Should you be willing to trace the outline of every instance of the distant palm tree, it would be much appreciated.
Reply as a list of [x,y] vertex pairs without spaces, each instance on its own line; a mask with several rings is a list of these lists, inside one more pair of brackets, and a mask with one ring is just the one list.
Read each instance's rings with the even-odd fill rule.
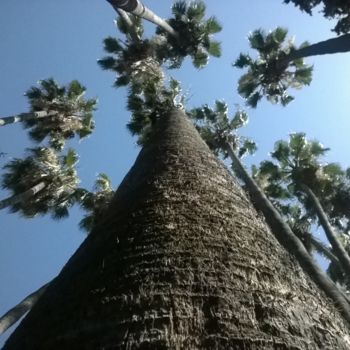
[[30,112],[0,119],[0,125],[6,125],[16,122],[22,122],[25,128],[30,129],[29,134],[33,140],[40,142],[47,138],[49,139],[50,146],[57,150],[62,150],[66,139],[71,138],[77,135],[81,138],[85,137],[91,133],[94,127],[94,123],[92,119],[92,114],[96,105],[96,99],[84,99],[84,95],[86,90],[78,81],[74,80],[66,87],[60,87],[56,81],[52,79],[39,81],[40,87],[31,87],[26,93],[30,106]]
[[[241,96],[245,98],[248,105],[255,108],[264,95],[271,102],[285,105],[295,99],[287,93],[289,87],[300,88],[304,85],[308,85],[311,81],[312,67],[304,65],[302,58],[294,59],[281,63],[281,60],[288,56],[291,52],[297,50],[291,40],[286,42],[287,30],[279,27],[267,34],[261,30],[256,30],[250,34],[248,38],[251,48],[258,50],[258,56],[256,60],[252,59],[248,54],[240,54],[239,58],[235,61],[234,66],[240,68],[247,68],[247,72],[239,79],[238,90]],[[302,46],[306,45],[305,42]]]
[[88,233],[92,230],[92,229],[99,221],[109,206],[113,197],[114,193],[110,180],[106,174],[99,174],[95,183],[94,189],[93,193],[85,190],[80,190],[82,191],[80,195],[81,199],[79,201],[81,206],[87,213],[84,217],[79,224],[80,228]]
[[67,154],[63,156],[58,156],[54,150],[50,148],[37,147],[29,150],[29,155],[23,159],[14,159],[3,167],[7,171],[2,178],[2,187],[11,191],[13,195],[6,199],[0,201],[0,209],[9,208],[11,212],[19,212],[26,217],[30,217],[50,212],[55,219],[67,216],[69,207],[74,204],[75,200],[74,194],[79,182],[75,168],[78,158],[73,150],[68,150]]
[[[259,172],[263,175],[267,175],[271,183],[269,188],[266,189],[269,191],[287,186],[287,190],[293,195],[297,197],[306,207],[309,214],[313,212],[317,216],[319,223],[323,228],[329,242],[345,273],[350,277],[350,258],[339,239],[318,197],[322,198],[322,193],[329,187],[330,178],[326,172],[333,172],[335,167],[332,165],[323,166],[320,162],[319,158],[329,150],[317,141],[308,141],[303,133],[296,133],[290,135],[288,142],[284,141],[279,141],[275,144],[275,148],[271,155],[273,159],[277,160],[277,165],[270,161],[265,161],[260,164]],[[275,185],[276,189],[272,189]],[[276,193],[280,192],[279,189]]]
[[248,37],[251,48],[258,50],[258,57],[255,61],[247,54],[241,54],[234,64],[235,67],[249,69],[239,80],[238,92],[247,100],[248,105],[255,107],[261,98],[264,96],[271,102],[285,105],[292,101],[294,98],[287,93],[288,88],[300,88],[305,85],[309,85],[312,78],[312,67],[304,64],[303,60],[305,57],[346,52],[350,52],[350,34],[346,34],[338,37],[319,42],[314,44],[304,43],[297,49],[291,40],[286,40],[287,34],[287,30],[279,27],[267,34],[262,30],[255,30]]
[[257,148],[255,143],[251,139],[239,135],[238,130],[248,122],[248,115],[244,110],[238,109],[232,119],[228,116],[228,107],[225,102],[217,100],[213,109],[206,105],[191,110],[187,113],[195,125],[200,134],[211,150],[218,156],[228,157],[226,146],[227,143],[231,144],[241,157],[247,153],[252,154],[256,151]]

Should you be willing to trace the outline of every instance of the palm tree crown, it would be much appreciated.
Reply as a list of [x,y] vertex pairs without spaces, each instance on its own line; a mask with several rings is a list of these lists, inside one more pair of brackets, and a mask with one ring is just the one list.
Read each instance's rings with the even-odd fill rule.
[[[271,102],[285,105],[292,101],[293,97],[289,95],[287,91],[290,87],[295,88],[300,88],[305,85],[310,85],[311,79],[312,67],[305,65],[302,58],[291,60],[286,59],[290,53],[296,50],[296,48],[291,40],[286,41],[287,35],[287,30],[279,27],[267,34],[262,30],[256,30],[251,33],[248,38],[251,48],[257,50],[258,56],[256,60],[252,59],[248,54],[241,54],[233,65],[238,68],[247,68],[247,72],[239,79],[238,91],[242,97],[246,99],[248,105],[255,108],[264,95]],[[303,43],[300,47],[307,45],[307,43]]]
[[99,221],[110,204],[113,197],[114,193],[110,180],[106,174],[99,174],[95,183],[94,189],[93,193],[82,189],[80,203],[83,209],[87,212],[84,217],[80,222],[79,225],[81,229],[89,233],[92,229]]
[[248,116],[246,112],[239,109],[235,114],[231,120],[228,114],[228,107],[225,102],[217,100],[214,108],[210,108],[207,104],[199,108],[195,108],[188,112],[188,114],[193,121],[198,131],[209,147],[216,155],[221,155],[225,158],[228,156],[226,148],[226,143],[229,143],[238,153],[240,157],[247,153],[253,154],[256,150],[256,144],[248,138],[240,136],[237,133],[238,129],[245,125],[248,120]]
[[350,31],[350,4],[348,1],[336,0],[284,0],[285,3],[292,3],[303,11],[311,15],[315,8],[319,9],[319,5],[323,5],[322,11],[325,17],[329,19],[334,19],[338,20],[334,30],[338,35],[342,33],[344,34]]
[[194,1],[190,2],[184,1],[179,1],[174,3],[172,9],[173,17],[167,20],[171,27],[178,33],[178,37],[174,37],[158,26],[157,33],[165,35],[169,59],[171,60],[171,67],[175,68],[180,66],[183,60],[186,56],[190,56],[195,67],[200,68],[204,67],[208,62],[209,56],[220,57],[221,53],[220,43],[212,39],[212,35],[220,32],[222,28],[214,16],[205,20],[205,13],[206,7],[203,1]]
[[61,150],[65,144],[65,140],[73,137],[77,135],[81,138],[85,137],[91,133],[94,127],[94,123],[92,119],[92,113],[95,108],[96,103],[96,99],[84,99],[85,89],[78,81],[74,80],[66,87],[61,87],[54,79],[47,79],[39,82],[40,87],[31,87],[26,93],[30,106],[32,112],[44,111],[47,112],[55,112],[54,115],[44,118],[34,118],[24,121],[24,127],[30,129],[29,134],[34,141],[40,142],[49,137],[50,148],[51,147],[57,150]]
[[7,172],[3,174],[2,181],[2,187],[11,191],[13,195],[19,195],[34,186],[40,183],[44,183],[43,189],[31,197],[23,201],[19,201],[12,204],[10,208],[11,212],[18,212],[27,217],[32,217],[38,214],[44,214],[50,212],[54,218],[60,218],[68,215],[68,208],[75,202],[74,193],[79,182],[75,168],[78,159],[76,154],[73,150],[69,150],[65,156],[58,156],[54,150],[50,148],[39,147],[28,150],[29,154],[25,159],[14,159],[3,167]]

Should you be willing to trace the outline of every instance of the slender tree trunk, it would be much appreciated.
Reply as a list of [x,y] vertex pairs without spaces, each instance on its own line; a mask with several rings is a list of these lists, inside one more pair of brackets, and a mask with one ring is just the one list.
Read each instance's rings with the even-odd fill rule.
[[325,294],[334,301],[341,311],[344,317],[350,323],[350,306],[348,302],[330,279],[315,262],[299,239],[294,234],[290,228],[285,222],[279,213],[274,207],[269,200],[245,169],[240,160],[229,143],[226,143],[226,149],[232,161],[234,167],[244,182],[256,206],[263,214],[273,233],[282,246],[284,246],[286,250],[295,256],[302,267]]
[[158,16],[145,6],[141,2],[137,0],[107,0],[113,7],[115,9],[119,8],[125,11],[133,14],[151,22],[163,28],[167,32],[174,37],[179,38],[178,34],[167,22]]
[[50,117],[58,114],[59,113],[54,111],[50,112],[42,111],[37,111],[39,112],[23,113],[13,116],[11,116],[0,118],[0,126],[3,126],[8,125],[13,123],[22,122],[26,120],[38,119],[41,118]]
[[120,349],[185,350],[270,349],[327,349],[348,350],[350,333],[346,323],[334,306],[280,245],[257,213],[239,185],[210,151],[182,111],[174,111],[157,122],[152,140],[140,153],[134,165],[121,183],[109,208],[104,216],[5,344],[4,350]]
[[342,267],[342,270],[346,273],[347,279],[350,274],[350,258],[345,249],[337,237],[320,202],[314,193],[306,184],[301,187],[311,201],[315,209],[320,223],[326,235],[326,236],[332,247],[335,255],[336,255]]
[[342,268],[337,257],[321,242],[312,236],[312,234],[310,234],[310,240],[311,244],[317,251],[325,256],[328,260],[332,262],[338,267],[341,269],[343,269]]
[[350,34],[345,34],[338,37],[333,38],[313,44],[307,46],[292,52],[284,59],[287,62],[297,59],[312,56],[330,54],[349,52],[350,50]]
[[135,42],[140,42],[140,38],[137,33],[135,29],[135,27],[131,19],[130,18],[128,13],[121,9],[117,7],[114,8],[125,23],[127,25],[128,29],[131,39]]
[[20,194],[12,196],[0,201],[0,210],[10,206],[18,203],[23,202],[29,198],[30,198],[35,195],[46,187],[46,183],[44,182],[40,182],[40,183],[36,185],[24,192]]
[[5,313],[4,315],[0,317],[0,335],[2,334],[9,328],[23,317],[27,312],[31,310],[36,303],[47,288],[50,282],[49,282],[38,289],[26,297],[18,304]]

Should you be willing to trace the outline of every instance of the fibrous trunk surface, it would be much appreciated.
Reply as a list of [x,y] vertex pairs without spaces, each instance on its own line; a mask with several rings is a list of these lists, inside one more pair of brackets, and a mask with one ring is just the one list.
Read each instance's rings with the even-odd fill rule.
[[250,349],[350,349],[349,331],[335,307],[317,289],[289,254],[282,249],[241,189],[224,167],[209,150],[181,111],[175,111],[162,119],[153,143],[142,150],[134,165],[120,186],[105,221],[95,228],[8,341],[4,349],[51,349],[149,350]]

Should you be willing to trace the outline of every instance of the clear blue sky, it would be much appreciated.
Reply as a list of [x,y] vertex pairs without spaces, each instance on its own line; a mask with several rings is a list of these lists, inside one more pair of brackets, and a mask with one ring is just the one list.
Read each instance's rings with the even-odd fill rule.
[[[23,93],[38,80],[53,77],[62,84],[78,78],[87,88],[88,96],[99,98],[99,108],[95,116],[96,130],[92,136],[81,143],[72,143],[80,155],[78,170],[84,187],[91,188],[97,172],[108,173],[116,187],[134,162],[138,149],[125,128],[129,113],[125,111],[125,91],[111,88],[114,78],[112,73],[101,71],[95,61],[104,55],[101,43],[103,38],[116,33],[113,21],[115,17],[113,10],[105,0],[32,0],[24,3],[20,0],[2,0],[0,4],[0,115],[5,116],[27,111],[27,104]],[[256,110],[250,111],[250,122],[243,132],[258,142],[259,150],[255,156],[246,160],[248,165],[267,158],[276,140],[287,137],[288,133],[295,131],[305,131],[310,138],[316,138],[332,150],[326,160],[339,162],[344,166],[349,166],[348,156],[350,141],[348,134],[349,124],[350,61],[349,53],[308,59],[314,66],[314,78],[311,86],[295,94],[296,100],[286,108],[263,103]],[[223,55],[221,59],[211,59],[207,68],[198,72],[187,62],[180,71],[168,72],[183,82],[183,87],[190,97],[188,106],[197,106],[204,103],[212,104],[215,99],[226,99],[233,112],[235,103],[244,104],[236,92],[236,85],[241,72],[230,65],[241,51],[248,51],[247,33],[257,28],[272,29],[279,25],[289,28],[297,43],[305,41],[315,42],[334,36],[331,32],[332,24],[319,15],[312,17],[302,13],[290,5],[282,5],[282,0],[249,0],[221,1],[207,0],[208,15],[215,15],[225,28],[218,37],[223,43]],[[57,223],[46,217],[25,220],[16,214],[0,212],[0,315],[28,294],[54,277],[86,236],[78,228],[77,224],[81,218],[81,212],[74,210],[69,219]],[[0,166],[11,158],[23,156],[25,147],[32,146],[20,125],[0,128],[0,150],[8,154],[0,160]],[[172,0],[145,0],[145,4],[164,18],[169,14]],[[9,335],[10,331],[0,338],[0,346]],[[0,190],[0,199],[9,194]],[[154,28],[147,25],[149,32]]]

